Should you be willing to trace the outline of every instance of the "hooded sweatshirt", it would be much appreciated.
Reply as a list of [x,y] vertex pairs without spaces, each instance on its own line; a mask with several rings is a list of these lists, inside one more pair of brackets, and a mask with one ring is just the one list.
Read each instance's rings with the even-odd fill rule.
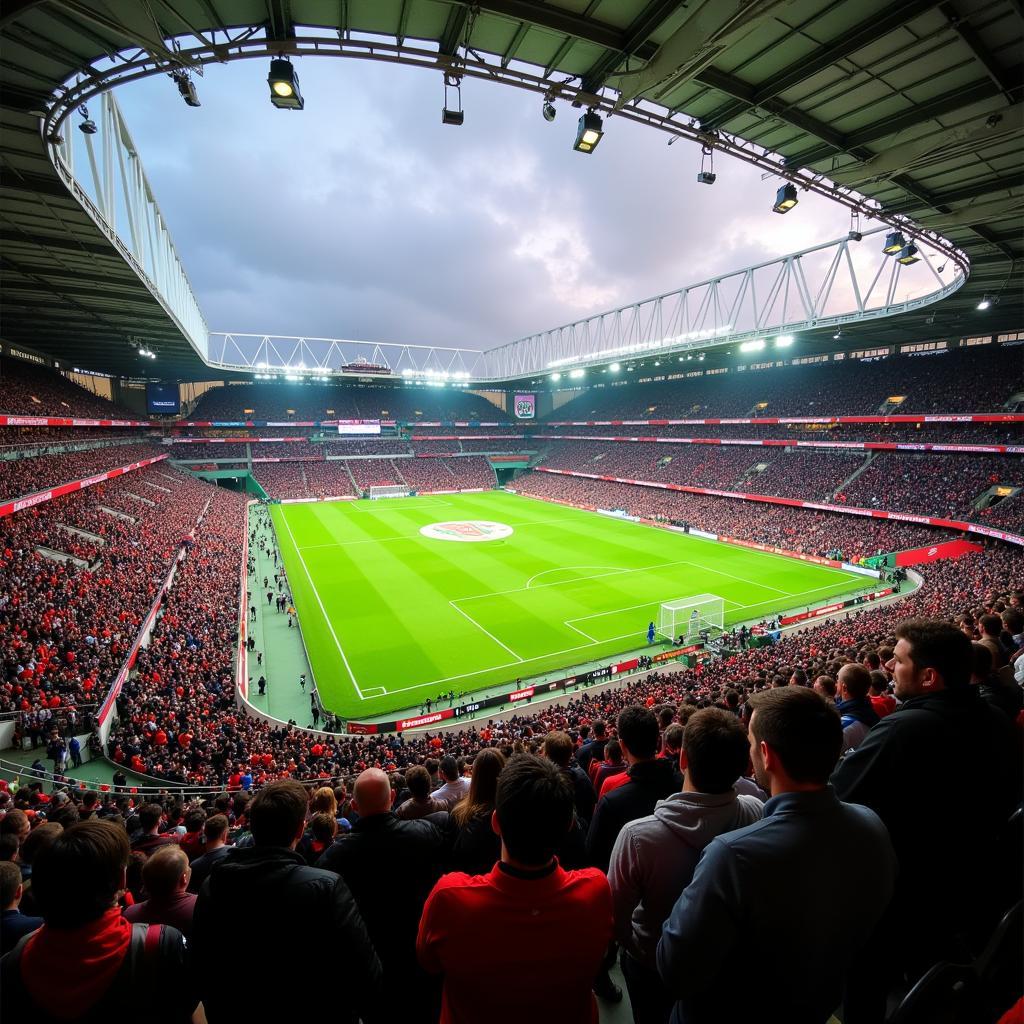
[[675,793],[657,803],[653,814],[631,822],[622,829],[615,843],[608,873],[612,894],[616,938],[633,957],[650,968],[656,970],[656,952],[663,925],[684,888],[689,884],[704,849],[715,837],[761,820],[764,805],[754,796],[740,795],[731,788],[727,793],[713,794],[685,792]]

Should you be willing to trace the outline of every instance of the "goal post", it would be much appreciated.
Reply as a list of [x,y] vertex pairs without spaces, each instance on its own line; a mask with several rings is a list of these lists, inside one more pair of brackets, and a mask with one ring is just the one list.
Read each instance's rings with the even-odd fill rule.
[[370,485],[367,490],[368,497],[372,500],[384,498],[402,497],[406,497],[410,495],[410,491],[408,487],[403,485]]
[[660,605],[657,634],[673,642],[681,636],[687,642],[699,640],[701,631],[712,631],[719,633],[724,631],[724,611],[725,599],[720,596],[712,594],[702,594],[696,596],[665,602]]

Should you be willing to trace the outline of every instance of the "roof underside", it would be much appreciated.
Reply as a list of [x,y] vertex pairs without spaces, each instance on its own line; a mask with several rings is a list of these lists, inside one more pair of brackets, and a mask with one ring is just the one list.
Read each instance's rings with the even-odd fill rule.
[[159,0],[146,4],[110,4],[97,0],[8,0],[0,20],[0,285],[3,289],[2,335],[76,366],[123,374],[137,373],[138,361],[124,341],[130,334],[161,350],[161,375],[200,379],[219,375],[204,367],[160,305],[62,184],[47,157],[35,110],[77,72],[105,72],[126,56],[150,55],[154,74],[175,66],[169,40],[180,37],[183,48],[227,44],[252,25],[254,38],[279,41],[319,36],[352,39],[368,34],[409,49],[438,51],[438,67],[467,50],[499,56],[502,68],[524,67],[555,85],[568,82],[587,93],[616,90],[629,102],[646,101],[699,122],[700,132],[733,135],[785,157],[787,167],[822,173],[944,235],[971,257],[969,284],[931,311],[871,324],[871,339],[901,341],[968,334],[975,330],[974,306],[985,291],[1001,297],[978,332],[1021,327],[1022,232],[1024,213],[1021,149],[1024,13],[1020,0],[692,0],[685,4],[663,0],[312,0]]

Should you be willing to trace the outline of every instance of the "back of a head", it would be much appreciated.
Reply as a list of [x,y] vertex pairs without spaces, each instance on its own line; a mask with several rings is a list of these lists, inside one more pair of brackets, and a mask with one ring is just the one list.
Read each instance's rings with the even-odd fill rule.
[[851,700],[866,697],[871,681],[870,671],[863,664],[855,663],[848,663],[840,669],[838,680],[840,684],[844,686]]
[[617,721],[618,736],[622,744],[635,759],[644,760],[654,757],[657,750],[659,734],[657,719],[649,709],[636,705],[629,705],[619,713]]
[[973,661],[973,654],[970,639],[952,623],[940,620],[912,619],[900,623],[896,630],[897,639],[905,640],[910,646],[910,658],[918,672],[929,667],[942,677],[945,688],[965,687],[969,684]]
[[204,827],[204,834],[207,842],[215,842],[226,837],[229,829],[229,822],[226,816],[222,814],[215,814],[206,820]]
[[159,902],[169,899],[176,892],[180,880],[188,867],[188,857],[178,845],[166,845],[153,852],[142,868],[142,877],[145,888],[149,897]]
[[445,755],[440,762],[440,772],[447,781],[455,781],[458,777],[458,767],[456,759],[449,755]]
[[688,722],[683,735],[683,748],[687,761],[686,773],[690,782],[700,793],[717,794],[728,792],[747,768],[749,757],[749,744],[747,732],[734,714],[718,708],[707,708],[696,712]]
[[545,737],[543,743],[543,752],[546,757],[561,768],[568,768],[574,749],[573,743],[567,732],[555,730],[548,733]]
[[248,818],[255,845],[259,847],[273,846],[288,847],[295,841],[304,825],[308,801],[306,790],[296,779],[284,779],[272,782],[259,791],[248,807]]
[[568,832],[573,816],[573,793],[567,778],[552,761],[530,754],[516,754],[508,761],[498,781],[495,807],[504,845],[513,858],[526,865],[542,866],[548,863]]
[[835,708],[814,691],[799,686],[758,692],[749,699],[753,710],[751,730],[757,743],[764,742],[775,751],[787,775],[795,782],[825,786],[840,755],[843,738],[841,720]]
[[429,795],[431,784],[430,775],[426,768],[419,764],[408,769],[405,776],[405,783],[413,798],[421,800]]
[[37,908],[49,926],[60,928],[74,928],[95,919],[113,907],[115,898],[121,886],[129,857],[129,846],[126,832],[122,827],[102,819],[90,819],[74,825],[57,836],[51,845],[41,852],[34,863],[32,888]]

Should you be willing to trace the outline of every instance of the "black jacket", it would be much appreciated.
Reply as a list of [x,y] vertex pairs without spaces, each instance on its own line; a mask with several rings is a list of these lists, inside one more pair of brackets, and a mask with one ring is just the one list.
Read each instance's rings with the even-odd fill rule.
[[612,849],[622,827],[629,822],[652,813],[658,801],[681,789],[682,778],[674,762],[661,758],[640,762],[631,766],[628,771],[629,781],[608,793],[598,802],[587,838],[587,854],[590,864],[604,871],[608,870]]
[[[331,1011],[335,1020],[353,1023],[377,1004],[382,984],[381,966],[349,887],[336,874],[306,865],[298,853],[282,847],[235,848],[215,866],[201,888],[194,912],[191,951],[200,994],[210,1023],[265,1020],[268,988],[258,980],[261,964],[277,979],[304,978],[317,963],[330,965],[332,984],[345,989],[348,998]],[[257,975],[240,985],[237,979],[248,977],[255,968]]]
[[392,812],[358,819],[350,834],[329,848],[318,861],[318,867],[337,873],[352,891],[384,970],[385,993],[373,1021],[421,1019],[423,1001],[419,996],[429,989],[432,998],[435,984],[416,966],[415,943],[420,917],[427,897],[441,874],[449,852],[446,838],[434,824],[423,819],[403,821]]

